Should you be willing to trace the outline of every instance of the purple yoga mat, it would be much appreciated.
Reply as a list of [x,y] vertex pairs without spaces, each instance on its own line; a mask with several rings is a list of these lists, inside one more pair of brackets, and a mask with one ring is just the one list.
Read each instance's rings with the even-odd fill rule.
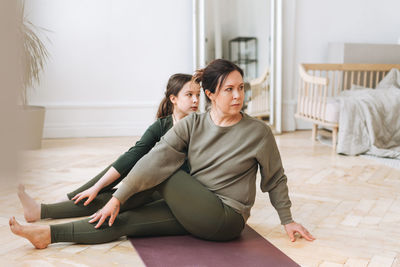
[[300,266],[281,251],[248,226],[246,226],[239,239],[227,242],[214,242],[201,240],[189,235],[183,236],[148,237],[142,238],[129,238],[132,244],[138,252],[143,261],[147,267],[173,267],[188,266],[205,267],[213,266],[222,267],[227,266],[232,267],[236,266],[245,267],[261,266],[266,267],[270,266],[277,267],[282,266],[286,267]]

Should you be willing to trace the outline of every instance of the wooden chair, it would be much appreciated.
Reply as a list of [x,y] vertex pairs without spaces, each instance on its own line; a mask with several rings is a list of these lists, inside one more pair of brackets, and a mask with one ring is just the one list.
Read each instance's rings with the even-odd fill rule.
[[261,76],[251,81],[250,80],[251,100],[251,107],[249,111],[249,115],[260,118],[270,115],[269,90],[269,82],[270,72],[268,67]]

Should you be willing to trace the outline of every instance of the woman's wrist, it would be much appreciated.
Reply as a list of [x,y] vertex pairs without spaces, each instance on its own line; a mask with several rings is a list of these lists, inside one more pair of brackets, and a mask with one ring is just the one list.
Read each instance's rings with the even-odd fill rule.
[[117,198],[114,196],[112,196],[111,201],[112,199],[113,203],[116,203],[120,205],[121,203],[121,201]]

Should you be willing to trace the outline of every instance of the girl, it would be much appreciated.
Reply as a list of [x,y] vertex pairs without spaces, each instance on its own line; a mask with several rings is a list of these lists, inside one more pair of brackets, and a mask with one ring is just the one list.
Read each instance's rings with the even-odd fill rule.
[[[67,194],[69,200],[52,204],[39,204],[26,193],[23,185],[19,186],[18,195],[23,206],[24,210],[24,215],[27,222],[33,222],[40,219],[51,218],[63,218],[87,216],[92,214],[103,206],[110,199],[115,187],[129,172],[139,159],[149,152],[165,133],[176,123],[181,119],[189,114],[197,111],[199,102],[200,88],[199,84],[191,82],[193,76],[186,74],[176,74],[171,76],[168,82],[164,97],[159,106],[157,114],[158,120],[148,128],[139,141],[112,164],[105,169],[95,177],[79,188],[72,192]],[[160,198],[159,194],[154,194],[151,196],[143,199],[143,203]],[[181,166],[184,171],[189,172],[187,164]],[[123,208],[130,208],[129,202]]]

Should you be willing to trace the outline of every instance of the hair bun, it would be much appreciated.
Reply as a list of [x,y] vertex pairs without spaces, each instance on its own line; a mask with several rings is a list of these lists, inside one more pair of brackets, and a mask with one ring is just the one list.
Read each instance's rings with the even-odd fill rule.
[[199,84],[202,82],[204,74],[205,69],[203,68],[204,69],[200,69],[196,70],[196,71],[193,76],[193,81]]

